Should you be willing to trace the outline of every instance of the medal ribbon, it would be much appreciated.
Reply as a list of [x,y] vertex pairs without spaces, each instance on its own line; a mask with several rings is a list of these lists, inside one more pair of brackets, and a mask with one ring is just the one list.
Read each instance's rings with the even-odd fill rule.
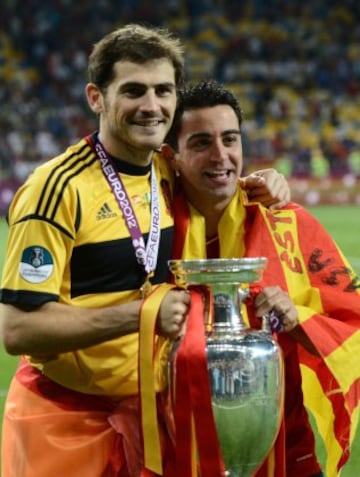
[[101,165],[102,171],[109,185],[121,211],[128,229],[131,236],[136,258],[138,262],[144,269],[148,276],[156,269],[160,240],[160,211],[159,194],[154,165],[151,165],[151,220],[150,229],[146,246],[131,202],[121,179],[117,171],[113,160],[107,153],[98,138],[95,144],[95,150]]

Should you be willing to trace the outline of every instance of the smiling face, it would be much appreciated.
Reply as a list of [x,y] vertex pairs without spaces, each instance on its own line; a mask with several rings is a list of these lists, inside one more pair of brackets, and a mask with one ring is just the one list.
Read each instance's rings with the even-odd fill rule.
[[237,185],[237,181],[243,168],[242,148],[239,121],[232,107],[224,104],[211,107],[185,110],[181,120],[181,128],[178,138],[178,151],[174,156],[174,166],[179,170],[185,194],[194,207],[205,215],[209,207],[216,206],[217,210],[224,209],[234,195]]
[[176,104],[175,68],[168,59],[164,58],[140,64],[127,61],[117,62],[114,66],[114,78],[107,88],[105,92],[101,92],[94,84],[87,85],[87,95],[89,103],[93,111],[100,115],[100,136],[105,148],[113,155],[126,161],[140,165],[149,164],[153,150],[160,146],[172,122]]

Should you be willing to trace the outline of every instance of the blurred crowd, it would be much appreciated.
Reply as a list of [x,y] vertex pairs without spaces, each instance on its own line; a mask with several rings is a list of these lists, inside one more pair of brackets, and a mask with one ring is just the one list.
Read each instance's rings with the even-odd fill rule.
[[2,201],[7,201],[12,188],[23,181],[35,166],[60,152],[68,145],[96,128],[95,120],[85,101],[86,63],[91,46],[104,34],[119,25],[130,22],[142,22],[167,27],[179,35],[186,47],[187,79],[193,81],[213,77],[231,87],[238,97],[244,112],[243,142],[247,169],[275,166],[289,177],[338,177],[351,176],[360,181],[360,2],[353,0],[311,0],[245,0],[232,2],[224,0],[159,0],[152,2],[141,0],[84,0],[77,2],[69,0],[3,0],[0,21],[0,165]]

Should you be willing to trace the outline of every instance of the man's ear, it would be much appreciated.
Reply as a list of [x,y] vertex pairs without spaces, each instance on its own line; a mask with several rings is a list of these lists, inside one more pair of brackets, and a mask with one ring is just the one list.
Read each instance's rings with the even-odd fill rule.
[[86,95],[88,103],[93,112],[99,115],[103,110],[103,98],[102,94],[97,86],[93,83],[88,83],[86,86]]
[[178,169],[176,157],[176,152],[169,144],[165,143],[161,145],[160,150],[161,154],[167,161],[175,172],[179,170]]

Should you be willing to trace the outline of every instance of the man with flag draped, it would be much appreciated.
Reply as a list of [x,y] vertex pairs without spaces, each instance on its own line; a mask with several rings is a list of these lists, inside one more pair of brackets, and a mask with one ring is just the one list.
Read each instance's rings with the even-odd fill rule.
[[282,321],[283,332],[278,334],[278,340],[283,351],[285,364],[285,395],[284,420],[275,445],[264,464],[256,473],[256,477],[314,477],[323,475],[315,453],[315,440],[306,407],[314,418],[327,452],[324,471],[327,477],[336,477],[348,459],[351,444],[357,427],[360,395],[360,298],[358,278],[336,244],[318,221],[299,205],[291,203],[282,210],[269,210],[256,203],[249,204],[239,186],[239,178],[243,165],[241,134],[242,112],[234,95],[217,83],[208,81],[183,90],[179,97],[174,121],[161,152],[171,162],[177,176],[174,201],[175,223],[175,241],[174,258],[196,259],[267,256],[269,262],[262,279],[263,289],[243,313],[252,327],[260,328],[259,317],[274,309]]

